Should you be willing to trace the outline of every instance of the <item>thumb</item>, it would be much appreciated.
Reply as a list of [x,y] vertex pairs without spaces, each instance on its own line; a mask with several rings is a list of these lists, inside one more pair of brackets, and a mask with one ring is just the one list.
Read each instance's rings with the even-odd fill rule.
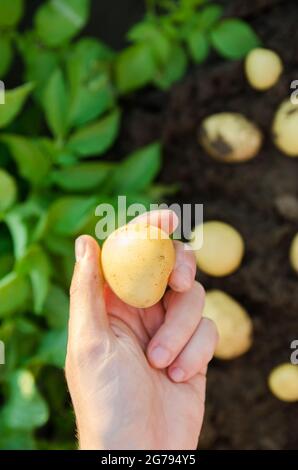
[[81,341],[82,338],[91,339],[95,336],[98,340],[98,336],[108,331],[109,326],[103,292],[104,286],[104,280],[101,268],[100,255],[100,249],[98,243],[91,236],[83,235],[78,238],[75,245],[76,263],[70,290],[70,310],[69,333],[70,338],[76,338]]

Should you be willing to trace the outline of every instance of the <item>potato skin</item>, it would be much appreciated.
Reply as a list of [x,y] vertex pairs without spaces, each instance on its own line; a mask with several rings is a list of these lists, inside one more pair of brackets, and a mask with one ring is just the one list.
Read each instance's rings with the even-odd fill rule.
[[283,70],[283,64],[278,54],[270,49],[260,48],[254,48],[247,56],[245,62],[245,71],[247,79],[251,86],[256,89],[262,91],[266,90],[274,86],[278,81]]
[[287,402],[293,402],[298,401],[298,366],[288,363],[284,363],[274,368],[271,372],[268,379],[268,384],[271,391],[279,400]]
[[219,341],[215,353],[215,357],[220,359],[227,360],[233,359],[247,352],[251,346],[252,342],[252,332],[253,328],[252,321],[245,309],[234,299],[223,291],[217,290],[207,291],[203,316],[214,321],[219,333]]
[[[212,220],[203,223],[203,244],[201,248],[195,251],[195,254],[198,268],[207,274],[216,277],[220,277],[230,275],[239,268],[243,257],[245,248],[243,239],[239,232],[235,228],[228,224],[220,221]],[[192,234],[195,238],[196,229],[200,226],[197,226]]]
[[167,234],[157,227],[141,223],[129,224],[120,228],[111,234],[104,243],[102,250],[102,266],[104,275],[107,282],[116,295],[123,301],[131,306],[139,308],[147,308],[157,303],[163,296],[167,287],[169,277],[175,265],[175,251],[173,243]]
[[240,163],[254,158],[258,153],[262,144],[263,137],[261,132],[257,126],[240,113],[233,113],[223,112],[206,117],[203,121],[199,133],[199,141],[209,155],[220,162],[227,163]]
[[287,99],[281,103],[275,115],[272,128],[273,138],[275,144],[281,152],[290,157],[298,157],[298,106]]

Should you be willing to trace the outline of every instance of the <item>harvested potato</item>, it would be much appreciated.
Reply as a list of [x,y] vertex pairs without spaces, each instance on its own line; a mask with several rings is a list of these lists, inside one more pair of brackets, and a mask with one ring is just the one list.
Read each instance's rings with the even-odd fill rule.
[[254,48],[247,56],[245,62],[245,71],[247,79],[250,85],[254,88],[258,90],[266,90],[270,88],[276,84],[279,79],[281,74],[283,70],[283,65],[281,60],[278,54],[271,50],[263,48]]
[[219,290],[212,290],[206,293],[205,305],[203,313],[203,316],[213,320],[218,329],[219,337],[219,341],[215,353],[215,357],[222,359],[233,359],[247,352],[251,346],[252,342],[252,333],[253,327],[251,319],[245,309],[235,300],[230,296],[224,292]]
[[274,142],[279,149],[288,156],[293,157],[298,157],[298,105],[293,103],[289,99],[282,102],[275,115],[273,123],[273,130],[272,128]]
[[[234,272],[240,266],[244,253],[244,242],[238,231],[229,224],[219,221],[210,221],[203,223],[203,243],[201,248],[194,251],[196,258],[198,268],[204,272],[212,276],[219,277],[228,275]],[[201,230],[201,226],[197,226],[193,233],[193,238],[196,239],[196,231]]]
[[298,233],[297,233],[292,241],[290,249],[290,261],[292,266],[294,270],[298,273]]
[[173,243],[167,234],[157,227],[142,223],[130,224],[120,228],[111,234],[104,243],[102,251],[102,266],[104,275],[107,282],[116,295],[126,303],[132,306],[140,308],[147,308],[157,303],[162,297],[166,289],[169,277],[174,267],[175,261],[175,252]]
[[293,402],[298,401],[298,366],[289,363],[285,363],[278,366],[272,370],[269,376],[268,383],[270,389],[273,394],[280,400],[287,402]]
[[263,137],[261,132],[257,126],[240,113],[225,113],[215,114],[204,119],[202,123],[199,135],[199,141],[210,156],[222,162],[233,163],[243,162],[251,159],[257,155],[261,146]]

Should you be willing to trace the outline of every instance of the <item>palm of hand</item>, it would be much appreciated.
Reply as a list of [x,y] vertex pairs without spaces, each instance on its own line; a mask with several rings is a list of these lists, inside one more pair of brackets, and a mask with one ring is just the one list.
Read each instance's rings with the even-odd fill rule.
[[[146,349],[151,338],[148,329],[152,335],[159,322],[158,318],[163,308],[161,304],[145,311],[128,307],[110,293],[110,309],[108,309],[111,328],[114,333],[114,339],[108,342],[104,361],[99,367],[99,402],[104,414],[106,409],[111,409],[108,405],[113,401],[113,411],[107,419],[107,427],[105,431],[108,442],[117,448],[178,449],[192,449],[196,448],[202,423],[204,408],[205,376],[198,374],[187,382],[175,383],[169,378],[166,370],[161,370],[151,367],[146,356]],[[117,441],[113,440],[112,432],[116,420],[118,428]],[[103,387],[103,383],[111,384],[107,388]],[[125,436],[130,436],[128,442]],[[117,378],[113,382],[112,377]]]

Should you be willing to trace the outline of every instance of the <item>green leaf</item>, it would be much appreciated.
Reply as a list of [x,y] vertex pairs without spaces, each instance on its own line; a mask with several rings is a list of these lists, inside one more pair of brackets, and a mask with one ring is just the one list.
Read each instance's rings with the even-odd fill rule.
[[13,58],[13,51],[10,37],[2,34],[0,37],[0,78],[2,78],[5,76],[9,69]]
[[39,8],[35,17],[35,24],[37,32],[44,44],[50,47],[56,47],[62,45],[73,37],[83,28],[87,21],[89,15],[90,5],[90,0],[49,0]]
[[70,100],[69,123],[75,126],[81,126],[92,120],[97,118],[113,106],[115,102],[114,91],[110,80],[109,63],[114,56],[113,52],[97,40],[89,38],[85,38],[80,40],[73,48],[67,59],[67,73],[70,84]]
[[0,211],[5,211],[9,208],[15,203],[17,196],[17,188],[15,179],[7,172],[0,168]]
[[94,212],[96,207],[96,199],[92,197],[72,197],[70,196],[57,199],[50,208],[48,222],[50,230],[54,233],[65,236],[76,235]]
[[35,359],[38,363],[40,361],[45,364],[55,366],[62,369],[65,364],[66,351],[67,341],[67,328],[59,329],[47,332],[44,336],[41,343]]
[[34,82],[36,86],[34,90],[34,94],[40,101],[43,96],[45,86],[47,86],[49,78],[58,66],[58,61],[59,57],[57,53],[42,46],[35,36],[31,33],[27,34],[18,38],[18,46],[25,64],[25,80]]
[[13,255],[9,253],[1,255],[0,256],[0,279],[7,275],[13,269],[14,261]]
[[16,162],[21,176],[28,180],[34,184],[42,184],[44,178],[47,174],[52,164],[51,157],[45,150],[42,139],[38,140],[26,138],[21,136],[4,134],[0,138],[8,146],[12,156]]
[[11,429],[4,425],[2,426],[0,422],[0,450],[36,450],[35,440],[32,431],[26,431]]
[[154,77],[157,68],[157,64],[154,58],[150,45],[142,43],[131,46],[119,54],[115,66],[115,73],[116,85],[119,92],[124,94],[138,89],[149,83]]
[[80,129],[73,134],[70,139],[68,145],[69,150],[73,151],[83,157],[103,154],[114,142],[118,134],[120,123],[120,114],[118,110],[116,110],[100,120],[95,122]]
[[112,181],[113,183],[113,187],[117,189],[118,194],[136,193],[145,189],[154,179],[160,170],[161,164],[161,149],[159,144],[154,143],[135,152],[126,158],[121,164],[116,171]]
[[168,38],[164,33],[157,25],[146,22],[142,22],[144,23],[139,23],[133,26],[127,35],[128,39],[134,42],[147,43],[147,45],[150,45],[153,55],[159,64],[165,64],[170,54],[171,48],[170,42]]
[[0,13],[1,11],[0,20],[0,27],[11,27],[16,25],[20,20],[23,14],[24,4],[23,0],[0,0]]
[[239,19],[226,19],[221,21],[217,27],[211,32],[211,41],[213,46],[219,54],[228,59],[241,59],[252,49],[260,45],[260,40],[251,27],[245,22]]
[[27,280],[22,276],[14,272],[10,273],[0,280],[0,316],[4,316],[8,314],[12,313],[21,307],[23,307],[29,296],[30,290]]
[[8,428],[23,430],[30,430],[41,426],[47,422],[49,415],[47,404],[37,389],[34,377],[28,370],[19,369],[10,376],[9,382],[10,396],[3,409],[3,419]]
[[0,128],[4,127],[11,123],[21,110],[27,98],[31,92],[33,88],[33,83],[28,83],[12,90],[5,91],[5,104],[0,106]]
[[209,44],[208,40],[206,36],[202,31],[198,30],[194,30],[188,35],[187,40],[187,44],[192,58],[196,63],[200,63],[204,62],[208,55],[209,51]]
[[33,294],[34,306],[34,313],[41,313],[45,300],[48,294],[49,286],[50,271],[50,267],[48,258],[43,249],[40,246],[36,245],[30,247],[27,252],[19,262],[17,268],[18,272],[19,272],[23,275],[29,275],[31,281]]
[[47,86],[44,91],[43,102],[43,107],[48,125],[53,135],[57,138],[61,139],[64,137],[67,127],[68,100],[65,81],[62,73],[60,69],[57,69],[50,78]]
[[63,289],[59,285],[52,284],[49,289],[48,294],[45,301],[43,309],[43,314],[47,319],[48,325],[52,328],[64,328],[67,326],[69,315],[69,301],[68,297]]
[[199,16],[199,27],[203,29],[203,31],[207,31],[214,27],[216,24],[220,19],[223,13],[223,8],[221,5],[213,4],[214,5],[209,5],[204,8],[200,13]]
[[17,210],[16,210],[7,214],[5,218],[5,222],[9,228],[13,241],[15,258],[18,259],[24,255],[25,251],[28,241],[28,230],[26,225],[24,222],[22,217]]
[[186,72],[188,60],[186,54],[184,50],[181,46],[177,44],[173,44],[171,53],[168,61],[166,65],[158,71],[155,77],[154,81],[157,85],[163,89],[168,89],[172,84],[181,79]]
[[110,174],[115,165],[107,163],[95,162],[88,162],[86,163],[78,164],[70,167],[54,171],[51,176],[52,181],[61,188],[67,191],[88,191],[94,189],[100,190],[100,187]]

